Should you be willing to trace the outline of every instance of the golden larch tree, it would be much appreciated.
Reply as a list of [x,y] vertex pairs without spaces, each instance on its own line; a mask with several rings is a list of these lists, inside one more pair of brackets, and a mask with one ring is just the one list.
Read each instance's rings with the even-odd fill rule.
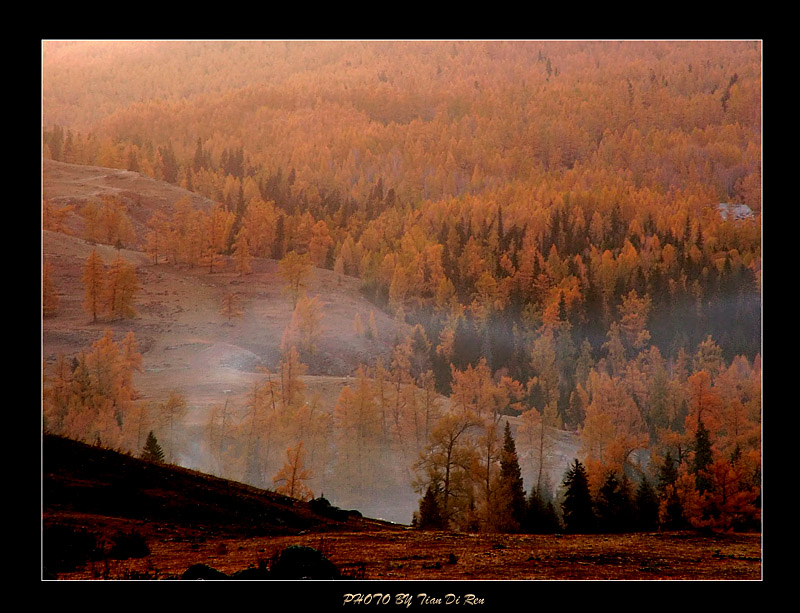
[[306,286],[306,283],[311,271],[311,264],[307,254],[299,254],[295,251],[291,251],[285,255],[279,264],[279,270],[282,277],[286,283],[285,290],[289,295],[292,301],[293,308],[297,306],[298,301]]
[[240,298],[238,294],[234,292],[228,292],[224,294],[222,301],[222,307],[220,312],[226,319],[229,324],[233,318],[238,318],[242,316],[244,312],[240,305]]
[[146,241],[145,248],[146,252],[152,256],[154,264],[158,264],[160,256],[166,255],[170,233],[170,225],[169,220],[165,213],[159,210],[154,213],[147,222],[148,232],[146,236]]
[[312,478],[312,473],[304,468],[305,452],[303,441],[300,441],[296,446],[288,448],[286,461],[283,466],[273,478],[273,483],[276,487],[275,492],[304,501],[312,500],[313,496],[313,492],[305,482]]
[[317,343],[324,329],[322,325],[322,314],[318,295],[311,299],[303,295],[297,302],[291,321],[284,334],[282,345],[284,349],[291,345],[296,344],[305,355],[312,355],[316,354]]
[[249,234],[245,226],[238,233],[233,249],[233,254],[235,265],[235,270],[241,277],[252,272],[251,262],[252,258],[249,238]]
[[107,278],[104,288],[104,301],[105,309],[112,321],[127,318],[132,318],[136,316],[136,312],[132,305],[139,288],[135,267],[118,255],[108,272]]
[[188,406],[184,396],[180,393],[173,390],[166,401],[158,406],[158,422],[165,435],[163,438],[167,439],[166,461],[170,463],[173,461],[178,449],[179,444],[176,427],[185,416],[188,411]]
[[92,317],[92,322],[95,323],[102,306],[102,301],[105,283],[104,278],[104,267],[102,259],[95,248],[90,254],[85,264],[82,277],[85,289],[84,308]]

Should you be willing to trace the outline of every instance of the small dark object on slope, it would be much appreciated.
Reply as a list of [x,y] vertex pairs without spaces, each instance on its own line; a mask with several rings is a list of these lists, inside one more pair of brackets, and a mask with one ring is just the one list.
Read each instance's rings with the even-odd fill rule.
[[281,552],[276,562],[272,566],[270,575],[274,579],[341,579],[341,574],[337,567],[321,553],[313,548],[302,546],[289,546]]
[[181,577],[184,580],[226,580],[230,578],[229,576],[222,572],[203,564],[194,564],[185,571]]

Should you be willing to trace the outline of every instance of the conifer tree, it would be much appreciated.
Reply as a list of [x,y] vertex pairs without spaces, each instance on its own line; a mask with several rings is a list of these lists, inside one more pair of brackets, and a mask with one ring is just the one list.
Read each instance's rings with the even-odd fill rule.
[[304,466],[305,454],[303,441],[301,441],[294,447],[287,448],[287,458],[283,466],[273,479],[273,484],[277,486],[275,492],[304,501],[310,501],[313,497],[313,493],[306,483],[312,476],[310,471],[306,470]]
[[229,324],[233,318],[241,317],[244,313],[240,306],[240,299],[238,294],[234,292],[228,292],[223,296],[222,307],[220,310],[220,314],[224,315]]
[[678,469],[674,462],[671,452],[667,451],[663,463],[659,469],[657,487],[660,509],[659,513],[661,526],[667,529],[679,529],[685,526],[686,522],[684,516],[682,504],[675,488],[679,476]]
[[441,530],[445,528],[445,523],[443,520],[438,500],[439,496],[439,488],[437,484],[432,483],[427,487],[424,497],[420,500],[419,511],[417,517],[417,528],[423,530]]
[[89,256],[84,267],[83,276],[83,280],[85,291],[84,308],[92,317],[92,322],[96,323],[98,314],[101,310],[102,300],[104,289],[104,266],[101,258],[95,248]]
[[501,530],[514,532],[520,529],[525,517],[526,502],[521,471],[516,450],[515,442],[511,433],[509,422],[505,421],[504,440],[500,463],[501,467],[500,480]]
[[540,489],[534,486],[526,500],[526,512],[522,527],[522,532],[532,534],[550,534],[559,532],[562,528],[554,506],[552,497],[547,495],[544,488]]
[[589,488],[588,477],[585,466],[576,458],[562,481],[565,489],[564,500],[562,504],[563,520],[567,531],[573,533],[592,533],[595,528],[595,516],[593,511],[591,494]]
[[631,529],[632,521],[632,503],[627,479],[624,475],[620,479],[614,471],[608,471],[604,482],[599,491],[596,506],[596,514],[600,531],[614,533],[627,531]]
[[235,269],[241,277],[252,272],[251,263],[252,258],[248,230],[244,227],[238,234],[233,249],[233,253],[235,264]]
[[306,282],[311,270],[310,260],[306,254],[299,254],[295,251],[291,251],[282,258],[279,264],[279,270],[281,275],[286,282],[285,290],[289,295],[292,300],[292,304],[293,308],[297,306],[298,301],[306,286]]
[[694,458],[692,464],[692,471],[695,475],[698,493],[702,494],[711,488],[711,483],[706,471],[713,461],[710,438],[709,433],[702,420],[698,420],[698,425],[695,434],[695,441]]
[[110,268],[108,273],[103,296],[106,310],[112,320],[117,320],[125,318],[132,318],[136,316],[136,312],[133,306],[133,301],[139,288],[135,268],[119,255]]
[[638,485],[635,497],[635,526],[638,531],[653,531],[657,529],[658,525],[658,498],[655,490],[649,480],[644,476]]
[[158,406],[158,418],[160,422],[167,434],[168,441],[167,442],[168,460],[172,462],[178,450],[178,442],[175,430],[176,425],[182,420],[188,410],[188,405],[182,394],[174,390],[170,391],[168,399],[163,403]]
[[162,463],[164,460],[164,454],[162,449],[157,440],[157,439],[152,430],[149,433],[140,457],[145,460],[158,463]]

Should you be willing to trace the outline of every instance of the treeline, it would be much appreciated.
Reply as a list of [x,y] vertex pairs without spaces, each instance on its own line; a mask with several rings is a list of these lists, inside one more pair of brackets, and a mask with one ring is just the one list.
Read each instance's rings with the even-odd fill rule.
[[[513,438],[507,424],[502,448],[494,451],[495,473],[488,471],[491,450],[486,457],[486,477],[477,480],[478,496],[463,499],[457,475],[446,473],[430,473],[430,478],[411,525],[420,530],[454,530],[537,534],[574,533],[579,534],[701,529],[748,531],[760,529],[760,474],[751,472],[738,447],[730,457],[718,457],[712,452],[709,437],[701,422],[696,431],[692,460],[679,466],[669,453],[655,470],[631,478],[625,473],[607,469],[597,486],[593,487],[586,467],[577,458],[573,461],[555,493],[548,487],[533,486],[526,497]],[[450,432],[456,438],[465,431],[457,429]]]

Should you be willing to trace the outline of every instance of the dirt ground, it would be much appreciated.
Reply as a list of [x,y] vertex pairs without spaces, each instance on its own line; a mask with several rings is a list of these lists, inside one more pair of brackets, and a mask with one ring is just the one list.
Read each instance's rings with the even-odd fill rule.
[[442,580],[446,581],[525,580],[761,580],[761,542],[759,534],[721,534],[704,536],[693,533],[665,533],[585,536],[581,535],[491,535],[419,532],[411,529],[400,531],[310,534],[302,536],[270,537],[241,540],[218,538],[199,541],[195,537],[152,544],[149,558],[112,562],[109,569],[98,563],[83,570],[59,578],[72,579],[97,579],[106,571],[109,578],[122,578],[136,574],[159,579],[178,578],[191,564],[202,563],[228,574],[259,565],[290,545],[304,545],[319,550],[344,573],[366,581]]

